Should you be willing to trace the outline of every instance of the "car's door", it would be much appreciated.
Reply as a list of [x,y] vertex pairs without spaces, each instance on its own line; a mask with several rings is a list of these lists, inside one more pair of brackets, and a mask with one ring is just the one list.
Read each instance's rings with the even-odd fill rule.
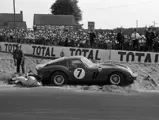
[[67,60],[67,62],[69,70],[69,78],[72,80],[79,80],[77,81],[81,80],[79,81],[87,80],[88,76],[87,71],[88,71],[86,67],[82,62],[80,59],[70,59],[72,60]]
[[87,78],[89,80],[93,80],[94,81],[98,80],[100,73],[99,69],[96,67],[91,67],[93,68],[88,68],[87,75],[88,75]]
[[106,73],[105,73],[103,68],[101,68],[103,67],[97,64],[93,64],[95,65],[91,67],[88,67],[88,72],[87,72],[89,76],[88,79],[91,80],[96,81],[100,81],[98,82],[105,80],[105,77]]

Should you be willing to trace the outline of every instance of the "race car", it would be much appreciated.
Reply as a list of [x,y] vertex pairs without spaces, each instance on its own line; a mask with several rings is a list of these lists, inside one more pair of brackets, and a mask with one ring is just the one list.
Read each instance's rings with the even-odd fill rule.
[[44,64],[40,64],[36,66],[36,69],[38,74],[42,79],[44,81],[49,80],[50,83],[55,85],[57,86],[61,86],[68,83],[69,82],[73,81],[76,82],[80,81],[83,82],[108,82],[113,85],[122,85],[126,82],[132,82],[132,84],[137,77],[137,74],[133,73],[131,69],[129,67],[118,64],[104,63],[94,63],[90,60],[83,56],[72,56],[70,57],[64,57],[53,60],[50,61]]

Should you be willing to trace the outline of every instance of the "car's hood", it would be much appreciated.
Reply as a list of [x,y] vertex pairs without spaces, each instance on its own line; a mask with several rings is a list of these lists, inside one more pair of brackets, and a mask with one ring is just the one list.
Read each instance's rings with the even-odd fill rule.
[[36,65],[36,70],[40,70],[39,69],[44,67],[48,64],[44,63],[46,64],[40,64]]
[[104,63],[100,63],[96,65],[98,66],[96,67],[107,68],[114,68],[127,69],[127,70],[130,69],[128,66],[120,65],[122,64],[118,64]]
[[99,65],[99,67],[104,68],[117,68],[125,70],[129,72],[132,76],[137,77],[138,75],[138,74],[133,72],[129,67],[125,65],[117,64],[113,63],[115,64],[105,63],[101,63],[97,65]]
[[63,59],[64,61],[64,57],[61,58],[52,60],[51,60],[43,64],[40,64],[36,65],[36,69],[39,70],[41,68],[45,67],[46,65],[55,64],[58,62],[62,61]]

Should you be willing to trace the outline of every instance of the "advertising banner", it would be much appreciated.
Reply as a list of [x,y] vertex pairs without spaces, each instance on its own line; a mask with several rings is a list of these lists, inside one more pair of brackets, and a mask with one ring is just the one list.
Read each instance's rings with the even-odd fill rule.
[[157,53],[149,52],[145,52],[129,51],[125,51],[111,50],[111,60],[116,61],[124,62],[128,62],[143,63],[157,63],[158,65],[159,61],[159,54]]
[[[159,62],[159,53],[147,52],[128,51],[112,50],[93,49],[89,48],[68,47],[54,46],[49,46],[30,44],[32,45],[26,44],[21,44],[20,49],[22,49],[24,53],[24,54],[37,57],[53,59],[66,56],[66,57],[73,56],[84,56],[88,58],[89,59],[96,61],[105,62],[109,60],[114,61],[123,62],[146,63],[154,63],[158,64]],[[13,53],[13,52],[16,48],[17,43],[0,42],[0,51],[6,52],[9,53]]]
[[[97,61],[106,61],[110,59],[109,55],[110,51],[108,50],[95,49],[85,48],[69,47],[53,46],[36,45],[32,44],[33,45],[25,44],[21,44],[21,50],[23,50],[24,54],[34,56],[46,58],[57,58],[67,56],[65,57],[74,56],[84,56],[88,58],[89,59]],[[17,43],[0,42],[0,50],[4,52],[12,53],[16,48]]]

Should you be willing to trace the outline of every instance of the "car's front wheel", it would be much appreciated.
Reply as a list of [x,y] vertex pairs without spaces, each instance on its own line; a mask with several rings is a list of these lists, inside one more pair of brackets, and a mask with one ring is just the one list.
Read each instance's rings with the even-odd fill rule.
[[109,76],[109,80],[110,84],[115,85],[123,85],[124,81],[124,77],[123,74],[119,73],[113,73]]
[[62,72],[56,72],[52,75],[51,79],[51,83],[57,86],[61,86],[67,83],[67,76]]

